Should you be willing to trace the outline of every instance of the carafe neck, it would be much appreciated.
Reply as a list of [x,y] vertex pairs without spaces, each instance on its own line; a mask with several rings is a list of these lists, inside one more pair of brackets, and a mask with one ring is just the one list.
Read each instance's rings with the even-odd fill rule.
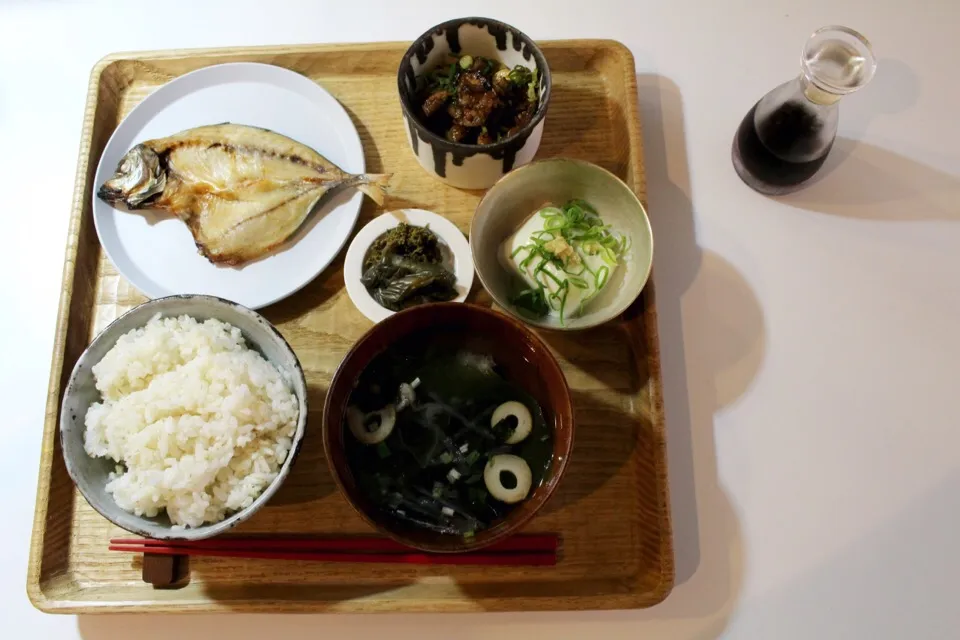
[[801,73],[796,81],[798,93],[813,105],[822,107],[834,105],[844,96],[824,89],[819,86],[805,74]]

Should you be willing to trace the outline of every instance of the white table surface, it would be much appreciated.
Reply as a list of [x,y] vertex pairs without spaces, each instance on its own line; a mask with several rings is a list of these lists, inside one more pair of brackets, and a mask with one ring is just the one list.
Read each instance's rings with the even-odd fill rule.
[[[960,88],[960,3],[945,0],[747,1],[675,0],[446,3],[364,2],[116,2],[0,0],[0,223],[4,239],[0,259],[2,399],[12,416],[1,426],[10,446],[2,469],[0,547],[0,636],[7,638],[161,639],[238,638],[526,638],[539,631],[552,638],[793,639],[947,639],[960,637],[960,388]],[[45,616],[32,609],[24,590],[43,412],[81,120],[90,67],[112,51],[184,47],[412,39],[432,24],[467,13],[490,15],[512,23],[537,38],[604,37],[625,41],[636,56],[646,153],[649,204],[656,240],[655,279],[659,300],[678,575],[676,590],[662,605],[643,611],[445,616]],[[741,117],[763,93],[797,72],[800,47],[811,30],[831,22],[849,25],[871,37],[880,63],[874,83],[842,103],[840,133],[825,179],[793,196],[776,202],[749,191],[736,177],[729,160],[731,137]]]

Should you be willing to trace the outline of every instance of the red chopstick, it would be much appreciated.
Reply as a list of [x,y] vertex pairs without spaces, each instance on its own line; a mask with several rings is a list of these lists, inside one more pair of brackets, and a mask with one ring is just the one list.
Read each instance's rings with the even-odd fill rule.
[[178,555],[308,561],[370,563],[501,565],[506,566],[549,566],[557,563],[558,536],[551,534],[533,534],[513,537],[478,551],[452,554],[424,553],[388,539],[367,537],[345,538],[264,537],[234,537],[193,541],[169,541],[146,539],[112,539],[108,550],[114,551],[163,555]]
[[[110,545],[136,545],[235,551],[280,551],[342,552],[383,553],[408,553],[414,550],[409,547],[387,538],[362,537],[338,538],[291,537],[235,537],[217,538],[193,541],[141,539],[137,538],[115,538],[110,541]],[[531,534],[514,536],[483,549],[482,553],[531,551],[556,553],[558,546],[558,537],[554,534]]]
[[400,553],[367,553],[300,551],[295,552],[243,550],[222,550],[206,548],[193,548],[181,546],[139,545],[110,545],[109,550],[114,551],[155,554],[281,560],[359,563],[385,563],[435,565],[469,564],[476,565],[531,566],[551,566],[556,564],[556,554],[549,552],[513,552],[495,553],[483,551],[453,554],[432,554],[420,552]]

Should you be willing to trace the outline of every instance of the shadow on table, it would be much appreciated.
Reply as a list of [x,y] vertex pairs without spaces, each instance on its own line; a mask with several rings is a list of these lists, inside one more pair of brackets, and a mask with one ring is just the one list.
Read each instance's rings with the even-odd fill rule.
[[676,564],[676,588],[662,605],[640,612],[622,614],[655,630],[663,626],[672,638],[713,639],[722,634],[738,600],[745,560],[738,519],[718,479],[713,414],[743,396],[761,367],[765,346],[764,319],[756,295],[735,267],[718,254],[701,249],[697,241],[686,148],[683,101],[678,87],[667,77],[641,74],[637,77],[644,138],[648,204],[656,245],[654,266],[666,415],[669,472]]
[[798,192],[774,199],[796,208],[856,219],[888,221],[932,221],[941,220],[960,221],[960,178],[881,147],[850,138],[838,137],[822,169],[808,186]]

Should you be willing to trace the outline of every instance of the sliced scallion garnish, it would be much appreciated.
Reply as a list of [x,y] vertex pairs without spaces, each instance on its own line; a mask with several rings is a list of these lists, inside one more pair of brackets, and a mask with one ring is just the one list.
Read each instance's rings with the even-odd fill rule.
[[601,266],[597,271],[595,275],[595,283],[598,290],[603,288],[607,281],[609,277],[609,268],[605,266]]

